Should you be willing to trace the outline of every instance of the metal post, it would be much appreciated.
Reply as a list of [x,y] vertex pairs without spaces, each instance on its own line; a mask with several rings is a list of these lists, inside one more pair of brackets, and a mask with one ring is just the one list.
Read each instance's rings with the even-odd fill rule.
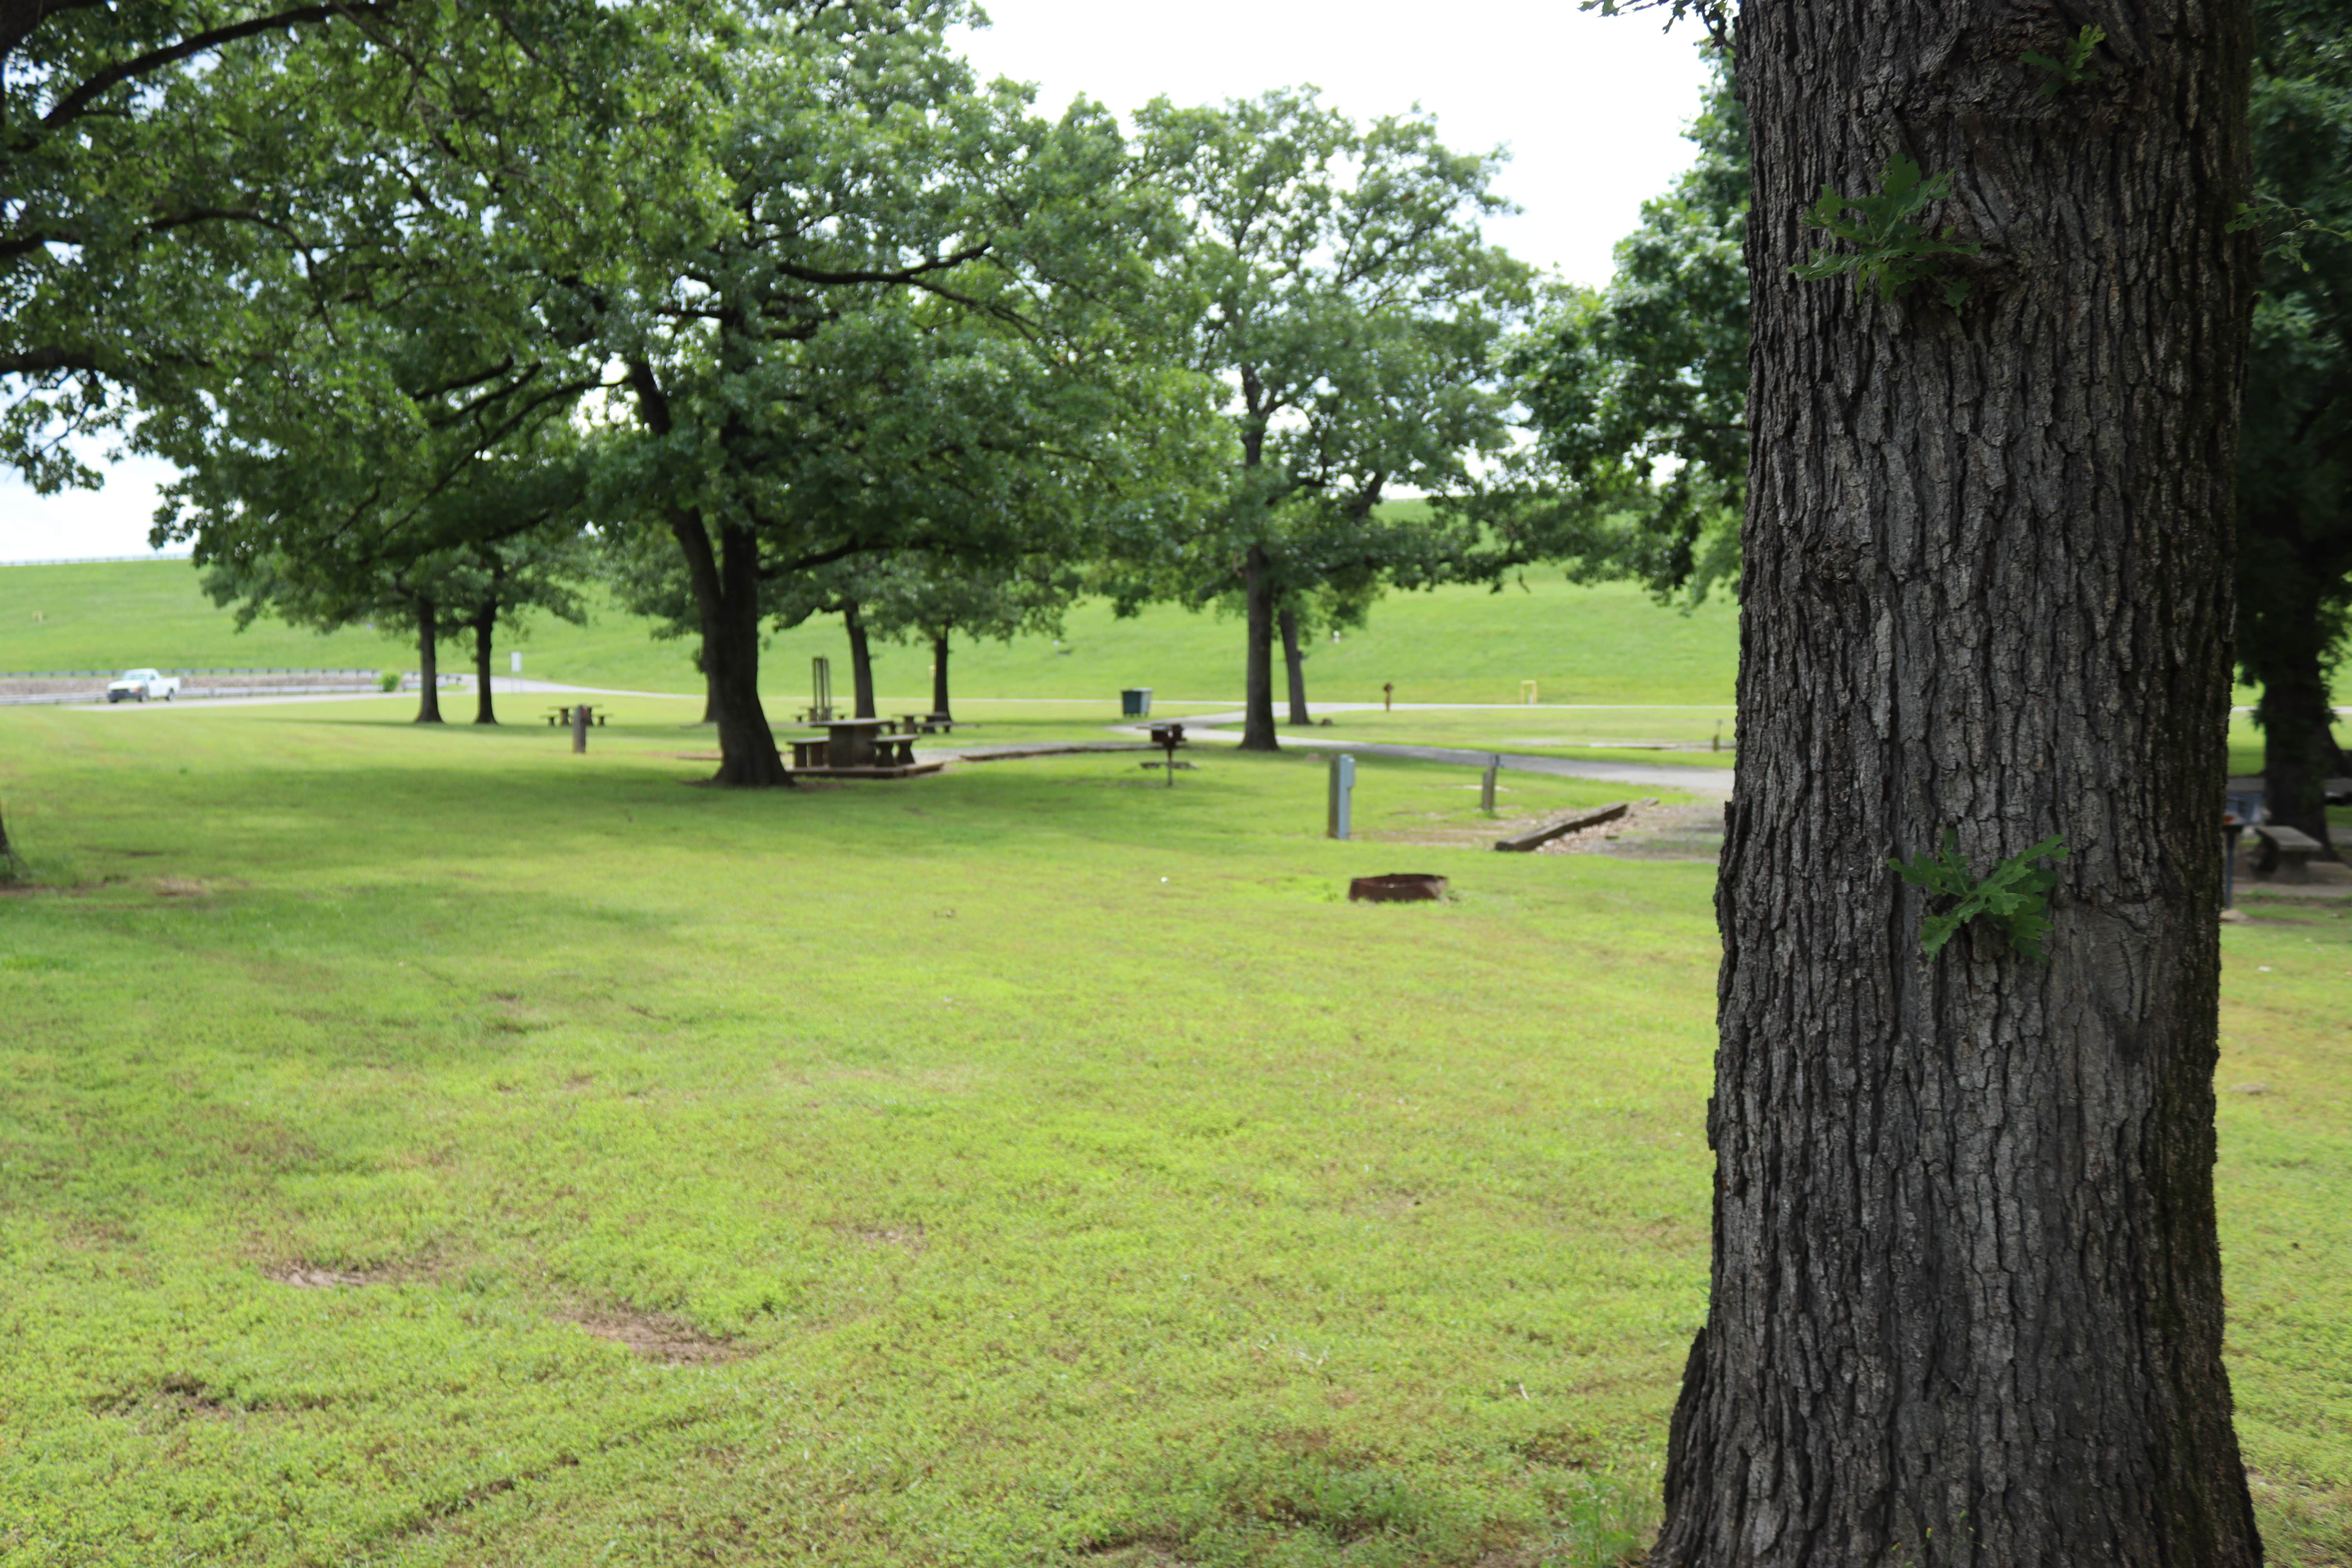
[[1491,817],[1496,814],[1496,800],[1497,775],[1500,765],[1499,754],[1490,754],[1490,763],[1484,773],[1481,788],[1480,806],[1483,813]]
[[576,702],[571,709],[572,750],[574,754],[584,754],[587,749],[587,732],[590,721],[590,705]]
[[1349,840],[1351,823],[1351,793],[1354,781],[1355,763],[1352,756],[1339,753],[1330,760],[1328,815],[1327,837],[1339,840]]

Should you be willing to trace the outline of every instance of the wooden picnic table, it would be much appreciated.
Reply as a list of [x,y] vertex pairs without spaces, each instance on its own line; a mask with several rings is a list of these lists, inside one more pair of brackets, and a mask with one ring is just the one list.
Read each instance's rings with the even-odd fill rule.
[[[572,722],[572,708],[567,705],[551,708],[545,710],[546,721],[551,728],[568,725]],[[582,704],[589,709],[590,721],[598,726],[605,725],[608,716],[605,712],[597,710],[591,705]]]
[[935,712],[905,713],[899,716],[901,732],[909,733],[951,732],[956,723],[949,715]]
[[794,770],[905,767],[913,765],[912,735],[895,732],[899,721],[887,718],[835,719],[822,723],[828,734],[824,738],[792,738]]

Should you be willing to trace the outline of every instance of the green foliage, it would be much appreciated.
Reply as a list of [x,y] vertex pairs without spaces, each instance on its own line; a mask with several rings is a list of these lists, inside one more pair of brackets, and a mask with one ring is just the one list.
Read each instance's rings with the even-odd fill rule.
[[1975,878],[1959,854],[1957,832],[1948,828],[1942,850],[1906,863],[1898,858],[1888,861],[1905,881],[1953,902],[1943,910],[1927,913],[1921,923],[1921,946],[1932,960],[1962,925],[1981,917],[1999,923],[2013,951],[2037,962],[2047,962],[2040,943],[2049,928],[2047,893],[2057,883],[2055,870],[2036,868],[2031,863],[2043,858],[2063,860],[2068,852],[2062,839],[2054,836],[2000,863],[1981,879]]
[[1937,282],[1945,304],[1956,308],[1969,292],[1969,281],[1948,273],[1951,260],[1979,254],[1980,245],[1954,242],[1951,226],[1937,237],[1920,220],[1928,208],[1949,195],[1952,175],[1948,171],[1926,178],[1914,160],[1896,154],[1883,170],[1877,193],[1849,198],[1824,183],[1818,202],[1801,215],[1805,226],[1822,229],[1853,247],[1848,251],[1818,250],[1811,260],[1790,268],[1798,278],[1817,281],[1851,274],[1858,289],[1874,287],[1882,300],[1890,301],[1917,282]]
[[2269,192],[2258,192],[2253,200],[2242,204],[2227,226],[2228,232],[2259,234],[2265,252],[2307,271],[2312,268],[2303,250],[2306,241],[2315,238],[2352,239],[2352,231],[2322,220],[2305,209],[2290,204]]
[[1641,226],[1616,247],[1616,272],[1604,290],[1568,289],[1550,298],[1537,326],[1513,345],[1509,368],[1542,464],[1534,473],[1508,475],[1490,521],[1504,542],[1531,557],[1566,557],[1580,579],[1630,574],[1660,597],[1697,604],[1717,583],[1736,579],[1746,481],[1748,295],[1743,252],[1748,218],[1750,157],[1745,115],[1733,93],[1727,54],[1714,52],[1708,97],[1686,134],[1697,148],[1692,166],[1667,194],[1643,205]]
[[2045,79],[2037,90],[2037,96],[2045,100],[2053,99],[2065,88],[2095,79],[2099,73],[2088,68],[2088,60],[2107,34],[2097,26],[2085,24],[2067,45],[2063,59],[2030,49],[2020,56],[2021,62],[2045,73]]
[[[129,431],[132,447],[145,447],[151,432],[131,415],[198,410],[213,379],[263,343],[299,336],[317,325],[312,306],[330,300],[382,298],[387,273],[408,258],[458,256],[445,242],[540,181],[519,177],[499,125],[544,101],[510,67],[522,58],[560,61],[596,47],[607,20],[590,0],[509,0],[455,7],[408,0],[313,7],[205,0],[169,5],[40,5],[11,8],[0,25],[0,84],[6,130],[0,153],[0,374],[10,381],[0,414],[0,458],[43,489],[97,481],[63,445],[71,436]],[[430,123],[443,145],[502,176],[467,184],[395,151]],[[371,377],[362,364],[287,389],[289,395],[357,392]],[[269,286],[289,272],[305,274],[290,301]],[[370,451],[389,463],[404,455],[397,442]]]
[[[1500,155],[1454,153],[1438,141],[1433,122],[1418,113],[1357,125],[1303,89],[1212,107],[1182,108],[1157,100],[1138,115],[1141,161],[1173,194],[1188,236],[1169,280],[1189,329],[1181,360],[1223,394],[1225,427],[1210,507],[1139,542],[1109,587],[1121,603],[1234,604],[1255,590],[1274,603],[1361,604],[1384,583],[1417,586],[1457,577],[1479,543],[1477,529],[1444,503],[1471,486],[1472,459],[1505,446],[1507,398],[1497,384],[1496,348],[1528,294],[1529,268],[1480,238],[1478,219],[1507,208],[1491,188]],[[1383,497],[1401,489],[1436,498],[1436,507],[1383,509]]]

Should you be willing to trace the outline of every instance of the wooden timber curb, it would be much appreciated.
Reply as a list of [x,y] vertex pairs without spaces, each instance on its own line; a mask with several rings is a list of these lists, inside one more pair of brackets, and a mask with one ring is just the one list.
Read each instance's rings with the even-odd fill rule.
[[1630,809],[1631,802],[1621,802],[1561,818],[1529,832],[1498,839],[1493,847],[1496,851],[1531,853],[1551,840],[1622,817]]

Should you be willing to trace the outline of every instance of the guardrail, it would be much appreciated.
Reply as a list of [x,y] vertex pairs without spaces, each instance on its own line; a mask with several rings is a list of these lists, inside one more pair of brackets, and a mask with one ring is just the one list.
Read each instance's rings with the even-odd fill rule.
[[[161,674],[179,676],[200,675],[270,675],[380,677],[381,670],[373,668],[335,668],[258,667],[199,667],[166,668],[156,667]],[[104,669],[38,670],[0,671],[0,679],[100,678],[110,679],[121,674],[125,666]]]
[[189,552],[131,555],[68,558],[45,558],[0,561],[0,566],[37,566],[94,563],[136,563],[162,561],[187,562],[193,559]]
[[[305,685],[269,689],[266,693],[257,693],[251,688],[207,688],[184,689],[177,696],[194,702],[209,699],[246,699],[259,696],[352,696],[373,695],[377,689],[372,686],[323,686]],[[0,706],[41,705],[105,705],[104,692],[86,689],[73,692],[22,695],[0,693]]]

